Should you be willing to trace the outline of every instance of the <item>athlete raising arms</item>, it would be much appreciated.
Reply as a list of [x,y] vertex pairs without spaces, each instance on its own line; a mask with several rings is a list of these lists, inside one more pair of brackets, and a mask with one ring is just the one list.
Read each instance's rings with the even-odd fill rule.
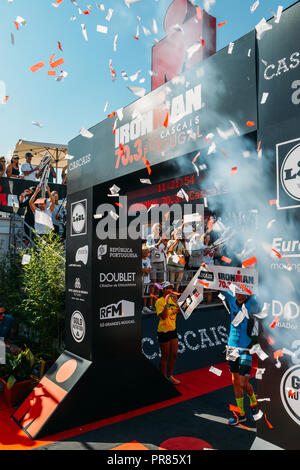
[[258,333],[257,330],[257,322],[252,315],[260,311],[256,297],[237,293],[234,295],[229,292],[222,292],[231,315],[231,320],[230,331],[228,341],[226,358],[228,361],[229,369],[232,375],[233,388],[237,406],[241,410],[238,418],[236,414],[228,420],[228,424],[234,425],[247,420],[244,408],[244,394],[246,393],[250,401],[250,405],[252,413],[252,420],[257,411],[257,400],[252,386],[249,381],[252,365],[252,355],[248,352],[257,340]]

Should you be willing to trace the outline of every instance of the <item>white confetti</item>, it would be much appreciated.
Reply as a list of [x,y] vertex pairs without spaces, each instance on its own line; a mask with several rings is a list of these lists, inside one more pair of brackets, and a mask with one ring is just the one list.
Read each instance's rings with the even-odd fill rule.
[[250,354],[257,354],[259,358],[263,361],[269,356],[262,350],[260,345],[259,344],[255,344],[250,350]]
[[26,265],[30,263],[31,256],[27,254],[24,254],[22,258],[22,263],[20,264],[25,265]]
[[56,78],[56,82],[57,80],[58,82],[64,80],[68,75],[69,74],[65,71],[61,71],[59,76]]
[[258,368],[256,372],[255,378],[261,380],[262,380],[262,377],[266,369],[264,368]]
[[250,10],[252,14],[258,7],[259,5],[259,0],[255,1],[250,7]]
[[141,74],[141,70],[138,70],[135,74],[129,77],[129,78],[132,82],[136,81],[140,74]]
[[81,28],[83,36],[86,41],[88,41],[88,38],[86,28],[84,24],[81,24]]
[[119,217],[119,215],[115,213],[115,212],[111,210],[109,213],[114,220],[117,220]]
[[200,41],[198,41],[193,44],[193,45],[188,48],[186,52],[189,60],[197,51],[201,49],[202,45],[202,42]]
[[155,34],[159,33],[158,32],[158,29],[156,20],[154,18],[152,24],[152,29],[154,33]]
[[271,25],[266,22],[265,18],[261,18],[263,19],[257,24],[255,28],[257,33],[257,39],[260,40],[265,32],[272,29],[272,25]]
[[257,413],[252,415],[254,420],[257,421],[263,417],[263,413],[262,410],[259,410]]
[[263,319],[267,317],[269,312],[270,304],[265,302],[261,311],[262,312],[257,313],[252,315],[259,319]]
[[147,36],[151,35],[151,31],[144,26],[142,26],[143,32],[145,36]]
[[110,8],[109,7],[108,13],[106,17],[106,20],[109,21],[111,20],[114,10]]
[[108,31],[108,27],[100,25],[99,26],[98,24],[96,28],[97,32],[105,34],[107,34]]
[[131,4],[141,1],[139,0],[124,0],[125,3],[128,8],[130,8]]
[[283,8],[282,6],[278,6],[277,12],[275,16],[275,21],[274,21],[275,23],[279,23],[280,19],[282,14]]
[[228,54],[232,54],[233,49],[234,45],[234,43],[232,42],[230,42],[228,48]]
[[212,366],[211,366],[209,370],[209,372],[211,372],[218,376],[221,376],[222,372],[223,371],[219,369]]
[[133,87],[128,87],[130,86],[126,87],[134,94],[139,97],[143,97],[144,96],[146,92],[145,88]]
[[115,53],[117,50],[117,46],[118,34],[116,34],[114,38],[113,49]]
[[270,93],[264,92],[262,96],[261,101],[260,103],[263,104],[265,104],[268,98],[269,94]]
[[140,179],[140,182],[143,184],[150,184],[151,185],[152,184],[150,180],[151,179]]
[[93,136],[93,134],[87,130],[87,129],[83,127],[84,128],[81,128],[80,132],[79,130],[80,135],[86,138],[92,138]]
[[32,120],[32,125],[34,125],[41,128],[42,127],[44,126],[39,122],[33,121]]

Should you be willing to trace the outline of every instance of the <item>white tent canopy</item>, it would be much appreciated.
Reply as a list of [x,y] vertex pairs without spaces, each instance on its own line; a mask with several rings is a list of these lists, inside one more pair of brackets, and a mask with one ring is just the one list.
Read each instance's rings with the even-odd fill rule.
[[67,145],[56,144],[52,143],[45,143],[29,141],[24,140],[20,139],[17,143],[13,153],[18,155],[20,159],[20,165],[25,159],[25,155],[27,152],[31,152],[33,156],[32,161],[32,165],[38,165],[40,162],[42,157],[46,151],[51,155],[53,159],[52,161],[53,165],[56,169],[63,168],[67,165],[68,161],[65,156],[68,154],[68,149]]

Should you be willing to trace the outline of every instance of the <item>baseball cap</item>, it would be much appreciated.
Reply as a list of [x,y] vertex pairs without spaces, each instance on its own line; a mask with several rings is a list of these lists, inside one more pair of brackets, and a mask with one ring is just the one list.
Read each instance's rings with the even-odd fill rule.
[[31,152],[27,152],[25,155],[25,157],[33,157],[32,153]]
[[162,289],[166,289],[170,287],[174,287],[174,285],[167,281],[163,282],[161,285]]
[[35,203],[36,204],[43,204],[47,201],[46,200],[45,198],[40,198],[36,200]]

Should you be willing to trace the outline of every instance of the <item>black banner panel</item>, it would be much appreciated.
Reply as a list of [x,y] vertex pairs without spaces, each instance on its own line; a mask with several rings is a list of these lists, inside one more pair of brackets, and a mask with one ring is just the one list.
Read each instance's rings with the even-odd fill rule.
[[[19,196],[27,189],[38,185],[38,181],[25,180],[14,178],[0,178],[0,210],[11,209],[14,203],[18,205],[19,203]],[[66,197],[67,190],[67,186],[53,183],[49,183],[50,191],[57,191],[60,200]]]
[[253,31],[234,43],[234,54],[229,54],[227,47],[205,60],[202,64],[195,67],[136,101],[90,129],[93,136],[89,138],[79,135],[69,143],[69,154],[75,157],[68,164],[68,192],[72,193],[84,188],[120,177],[155,164],[181,156],[205,146],[205,136],[219,128],[220,132],[225,132],[234,126],[240,136],[254,131],[257,127],[255,56],[255,36]]
[[66,349],[88,360],[92,360],[92,279],[92,249],[93,209],[92,188],[72,195],[68,197],[67,213],[68,221],[67,225],[66,276]]
[[263,168],[262,191],[273,210],[269,221],[268,237],[265,241],[273,252],[273,257],[266,257],[261,278],[265,295],[264,300],[270,304],[270,314],[263,322],[260,345],[268,356],[264,361],[260,361],[259,367],[264,369],[262,379],[258,381],[258,392],[261,399],[260,407],[265,417],[257,421],[257,434],[259,438],[287,450],[300,450],[300,334],[300,296],[299,292],[300,278],[300,244],[299,240],[300,226],[300,133],[299,125],[300,111],[300,94],[299,67],[300,63],[299,38],[300,4],[298,3],[283,12],[279,24],[273,20],[268,23],[273,27],[258,42],[258,61],[259,119],[258,140],[263,150]]
[[[186,321],[182,315],[178,315],[176,323],[179,341],[178,346],[178,355],[175,368],[175,374],[183,373],[199,369],[220,363],[225,362],[225,345],[227,344],[230,322],[230,318],[226,310],[222,307],[214,308],[202,308],[193,312],[193,313]],[[158,367],[160,358],[159,344],[157,338],[157,331],[158,319],[154,315],[143,317],[142,326],[142,351],[146,358]]]

